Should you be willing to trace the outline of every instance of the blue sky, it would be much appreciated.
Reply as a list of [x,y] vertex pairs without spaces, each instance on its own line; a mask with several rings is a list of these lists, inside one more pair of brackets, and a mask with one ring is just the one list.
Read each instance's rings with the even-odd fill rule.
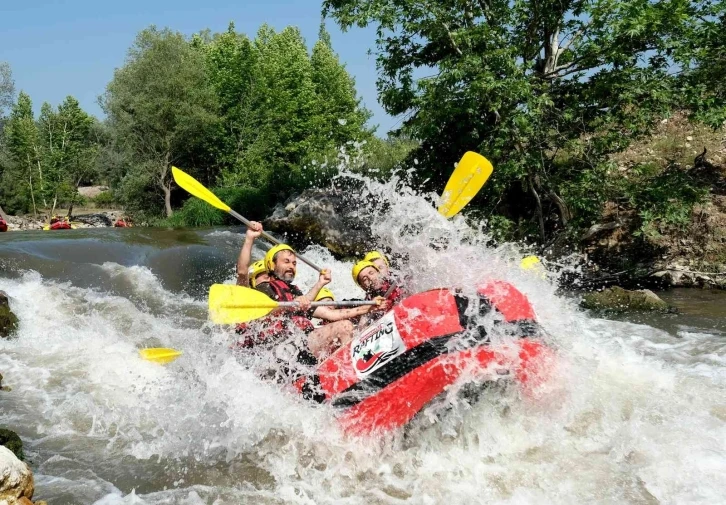
[[[103,117],[96,100],[112,77],[114,69],[122,65],[127,51],[139,31],[152,24],[173,29],[189,35],[206,28],[218,32],[226,30],[230,21],[234,21],[237,30],[253,37],[260,25],[267,22],[278,31],[289,25],[299,26],[310,48],[317,38],[321,7],[320,0],[274,0],[256,1],[234,0],[136,0],[114,1],[92,0],[28,0],[20,1],[0,0],[0,61],[8,61],[12,69],[17,91],[23,90],[30,95],[37,113],[43,101],[57,106],[67,95],[74,95],[87,111],[98,117]],[[334,48],[356,81],[356,87],[364,105],[374,113],[371,123],[380,125],[377,132],[381,137],[399,121],[387,115],[377,102],[375,56],[366,54],[375,44],[374,28],[353,29],[344,35],[331,20],[327,22]]]

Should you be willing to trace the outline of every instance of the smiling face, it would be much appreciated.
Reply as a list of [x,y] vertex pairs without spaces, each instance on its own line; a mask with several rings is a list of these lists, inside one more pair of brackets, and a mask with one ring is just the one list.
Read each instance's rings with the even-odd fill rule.
[[282,250],[276,254],[273,260],[274,268],[274,273],[276,277],[287,282],[291,282],[294,280],[296,272],[296,256],[292,251],[286,250]]
[[362,288],[367,292],[380,288],[382,281],[379,271],[374,267],[368,266],[360,271],[358,278],[359,283]]

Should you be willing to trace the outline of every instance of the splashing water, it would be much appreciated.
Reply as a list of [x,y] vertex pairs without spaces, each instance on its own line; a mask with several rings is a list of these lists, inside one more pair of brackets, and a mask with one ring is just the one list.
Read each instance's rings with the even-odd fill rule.
[[[346,438],[339,430],[331,407],[308,403],[278,385],[264,381],[229,349],[235,335],[206,322],[205,291],[212,282],[233,282],[233,267],[243,237],[234,229],[201,230],[177,236],[166,230],[100,230],[62,235],[14,233],[0,245],[0,287],[13,297],[12,307],[21,321],[17,340],[0,341],[0,370],[13,391],[0,393],[0,424],[20,432],[36,476],[36,497],[53,503],[150,504],[295,503],[299,504],[498,503],[718,503],[726,493],[726,347],[719,332],[693,331],[675,335],[644,325],[595,319],[576,308],[575,300],[555,295],[555,282],[522,272],[517,266],[522,253],[510,244],[492,248],[485,232],[469,228],[461,216],[448,221],[436,212],[434,195],[420,195],[396,178],[384,184],[351,174],[362,183],[361,201],[370,202],[372,210],[360,209],[361,218],[371,220],[378,245],[389,249],[411,292],[454,285],[471,293],[480,280],[501,279],[512,283],[529,298],[558,351],[557,373],[540,397],[527,399],[510,389],[486,391],[476,404],[461,401],[452,390],[446,396],[446,416],[434,406],[425,409],[407,429],[374,439]],[[361,295],[350,276],[351,263],[337,261],[321,246],[310,246],[303,253],[319,265],[331,266],[335,296],[352,299]],[[160,366],[138,359],[138,348],[159,346],[180,348],[185,354],[171,365]],[[318,274],[301,264],[297,284],[310,287]],[[99,249],[95,256],[80,252],[91,247]]]

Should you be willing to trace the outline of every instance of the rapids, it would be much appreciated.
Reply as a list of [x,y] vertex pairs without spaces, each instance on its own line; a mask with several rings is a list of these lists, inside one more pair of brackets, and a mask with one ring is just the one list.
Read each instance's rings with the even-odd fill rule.
[[[19,432],[36,479],[36,496],[53,504],[342,504],[719,503],[726,493],[726,296],[712,295],[713,308],[706,316],[692,309],[679,316],[653,316],[645,322],[614,321],[595,318],[578,309],[574,298],[555,294],[555,271],[544,280],[517,269],[522,252],[512,245],[493,248],[483,230],[471,230],[460,216],[449,222],[437,214],[431,200],[394,181],[386,185],[365,181],[370,202],[386,201],[374,223],[375,235],[401,258],[396,266],[409,278],[412,292],[440,286],[461,286],[469,290],[479,279],[498,278],[510,281],[529,297],[561,357],[556,374],[536,398],[525,398],[515,390],[493,391],[471,406],[451,395],[449,413],[440,417],[429,407],[406,430],[376,439],[348,439],[338,431],[331,407],[311,404],[273,384],[261,380],[229,352],[233,334],[206,322],[206,292],[211,282],[233,282],[234,264],[242,241],[241,228],[175,230],[139,228],[0,233],[0,288],[8,293],[20,322],[18,339],[0,341],[0,369],[13,392],[0,392],[0,425]],[[333,268],[332,290],[341,298],[361,296],[350,276],[351,262],[335,260],[323,247],[311,246],[303,252],[315,262]],[[156,346],[175,347],[185,354],[172,364],[161,366],[140,360],[137,349]],[[313,283],[316,273],[300,263],[297,283],[304,287]]]

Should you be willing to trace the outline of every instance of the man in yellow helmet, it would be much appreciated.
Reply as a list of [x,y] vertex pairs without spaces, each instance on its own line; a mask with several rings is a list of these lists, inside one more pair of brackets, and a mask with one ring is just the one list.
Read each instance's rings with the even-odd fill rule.
[[[310,303],[315,300],[319,293],[331,280],[330,270],[323,270],[314,286],[305,295],[293,282],[296,275],[297,258],[293,249],[284,243],[271,248],[266,254],[264,260],[269,276],[268,281],[262,282],[258,279],[254,287],[276,301],[297,301],[299,306],[293,309],[283,308],[276,309],[270,314],[275,315],[285,314],[293,324],[307,335],[307,347],[314,357],[319,360],[325,357],[339,346],[346,343],[352,339],[354,327],[350,319],[368,313],[375,306],[364,306],[346,309],[335,309],[331,307],[317,307],[311,310]],[[251,238],[249,246],[240,253],[250,254],[254,240],[262,234],[262,224],[253,222],[246,236]],[[316,329],[311,322],[312,317],[320,318],[331,323]],[[292,328],[286,324],[278,329],[276,337],[289,335]],[[248,255],[242,261],[249,261]]]
[[366,253],[363,259],[364,261],[368,261],[374,264],[380,273],[384,278],[390,276],[390,266],[387,258],[383,254],[376,250]]
[[382,311],[388,310],[403,298],[403,291],[400,286],[396,284],[388,276],[384,276],[374,262],[364,259],[355,264],[352,269],[352,277],[356,284],[366,292],[366,300],[372,300],[379,297],[385,297],[383,304],[377,308],[376,316]]

